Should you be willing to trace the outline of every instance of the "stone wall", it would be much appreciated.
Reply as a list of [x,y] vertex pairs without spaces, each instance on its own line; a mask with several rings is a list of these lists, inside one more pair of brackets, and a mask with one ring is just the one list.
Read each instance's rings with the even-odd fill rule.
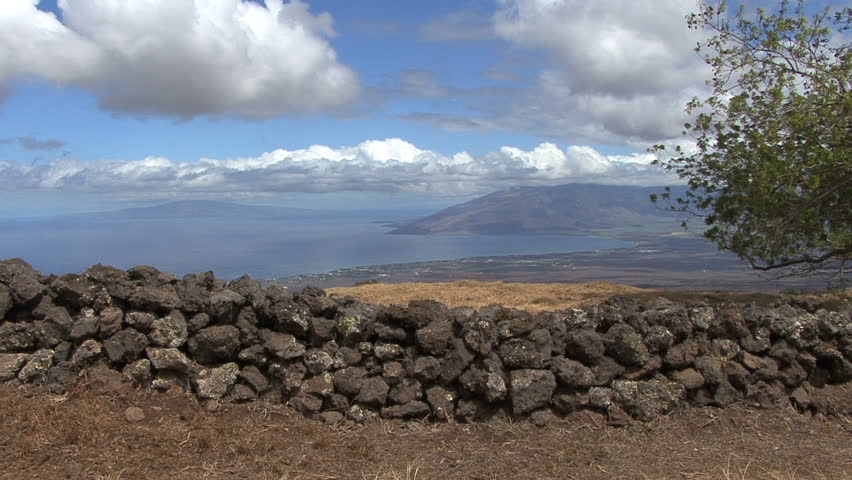
[[450,309],[434,301],[412,301],[407,307],[366,305],[351,298],[328,297],[321,289],[309,288],[295,295],[277,286],[265,287],[246,276],[227,283],[210,272],[179,277],[144,266],[121,270],[97,264],[79,275],[44,276],[20,259],[0,261],[0,381],[42,384],[58,394],[75,384],[80,374],[97,363],[121,371],[132,384],[164,390],[179,387],[204,400],[285,402],[304,414],[327,422],[366,421],[372,417],[470,421],[527,416],[537,423],[589,409],[616,419],[648,421],[684,405],[723,406],[739,403],[768,408],[790,404],[808,410],[815,388],[852,381],[852,306],[848,301],[822,305],[819,300],[779,299],[775,305],[678,303],[662,298],[647,300],[617,297],[592,307],[535,315],[498,306]]

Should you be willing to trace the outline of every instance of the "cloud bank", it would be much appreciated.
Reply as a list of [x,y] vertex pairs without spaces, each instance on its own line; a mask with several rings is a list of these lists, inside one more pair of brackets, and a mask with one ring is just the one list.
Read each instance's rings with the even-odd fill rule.
[[477,157],[463,151],[450,156],[427,150],[422,150],[399,138],[366,141],[354,146],[334,148],[320,144],[297,150],[278,149],[258,156],[227,159],[204,158],[194,162],[177,162],[160,156],[130,161],[78,161],[63,157],[45,165],[29,166],[0,162],[0,191],[47,191],[69,193],[119,193],[125,195],[139,195],[171,193],[237,193],[375,191],[444,195],[468,195],[488,193],[500,189],[524,185],[553,185],[576,182],[634,185],[660,185],[677,181],[649,163],[653,158],[650,154],[604,155],[589,146],[572,146],[562,150],[552,143],[543,143],[530,151],[508,146]]
[[101,109],[133,115],[162,114],[186,119],[201,115],[234,115],[251,119],[263,119],[288,113],[327,110],[346,104],[357,97],[360,86],[356,74],[338,61],[336,53],[326,39],[335,35],[330,14],[312,14],[306,4],[299,1],[266,0],[266,6],[240,0],[58,0],[63,20],[36,8],[40,0],[4,0],[0,15],[0,98],[11,91],[15,82],[34,78],[55,84],[86,89],[97,95]]

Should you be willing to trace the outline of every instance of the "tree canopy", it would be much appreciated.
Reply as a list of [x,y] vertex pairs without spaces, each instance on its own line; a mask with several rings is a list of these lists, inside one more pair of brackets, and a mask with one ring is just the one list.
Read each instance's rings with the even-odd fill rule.
[[712,70],[707,98],[695,98],[685,106],[691,120],[683,133],[694,141],[694,146],[679,146],[672,151],[659,144],[650,149],[657,153],[656,164],[686,180],[690,188],[685,195],[674,199],[669,190],[651,200],[701,217],[705,225],[703,235],[723,249],[735,252],[755,269],[799,273],[818,271],[834,273],[845,281],[844,264],[852,258],[852,160],[849,153],[852,140],[852,93],[850,89],[850,46],[847,35],[852,21],[852,9],[846,8],[807,15],[804,2],[781,1],[777,10],[746,12],[742,7],[730,17],[725,1],[701,5],[701,11],[687,16],[688,27],[708,31],[708,37],[695,48]]

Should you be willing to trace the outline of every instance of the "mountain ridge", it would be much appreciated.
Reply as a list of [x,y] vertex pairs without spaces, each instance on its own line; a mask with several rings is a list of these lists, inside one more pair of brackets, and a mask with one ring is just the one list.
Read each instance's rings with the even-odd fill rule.
[[[662,228],[670,224],[674,229],[678,224],[678,214],[657,208],[650,202],[649,195],[663,191],[664,187],[643,187],[588,184],[567,184],[550,187],[521,187],[495,192],[458,205],[447,208],[429,216],[401,225],[389,233],[406,235],[429,234],[465,234],[470,235],[499,234],[565,234],[628,228],[639,229],[651,227]],[[676,195],[686,187],[675,187],[672,194]]]

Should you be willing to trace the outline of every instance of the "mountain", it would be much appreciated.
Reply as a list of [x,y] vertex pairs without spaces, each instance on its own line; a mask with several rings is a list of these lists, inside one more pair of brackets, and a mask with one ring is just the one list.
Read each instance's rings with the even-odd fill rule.
[[[440,211],[433,215],[402,225],[390,234],[553,234],[597,232],[614,229],[644,230],[677,229],[679,222],[676,214],[658,209],[649,201],[649,195],[662,192],[664,187],[639,187],[584,184],[569,184],[553,187],[522,187],[493,193]],[[673,189],[673,194],[683,193],[684,187]]]
[[289,208],[248,205],[236,203],[210,200],[186,200],[172,202],[146,207],[129,208],[113,211],[70,215],[66,217],[99,219],[104,220],[132,220],[218,218],[258,219],[270,220],[284,218],[313,216],[317,212],[307,209]]

